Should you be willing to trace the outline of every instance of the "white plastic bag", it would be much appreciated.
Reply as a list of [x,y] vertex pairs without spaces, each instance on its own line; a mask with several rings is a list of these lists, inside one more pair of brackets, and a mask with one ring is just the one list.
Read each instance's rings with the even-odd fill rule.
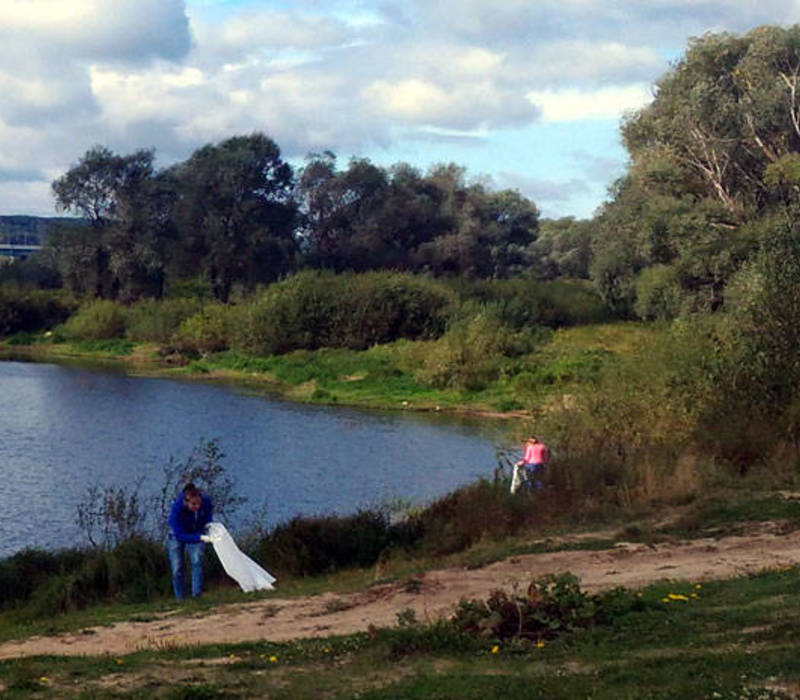
[[273,590],[276,579],[253,560],[239,550],[233,539],[225,527],[220,522],[210,522],[207,527],[207,532],[215,551],[227,574],[237,582],[244,592],[259,590]]
[[510,488],[510,493],[515,494],[522,484],[526,479],[525,467],[520,464],[515,464],[512,468],[512,478]]

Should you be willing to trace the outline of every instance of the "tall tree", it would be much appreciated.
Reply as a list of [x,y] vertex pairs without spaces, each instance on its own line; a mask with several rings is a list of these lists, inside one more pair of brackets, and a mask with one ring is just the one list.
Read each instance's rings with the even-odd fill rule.
[[[128,155],[117,155],[104,146],[95,146],[87,151],[77,164],[52,184],[57,209],[80,215],[84,221],[72,226],[63,226],[51,243],[58,248],[62,276],[78,291],[95,293],[99,297],[136,296],[144,291],[140,286],[149,271],[163,266],[163,260],[152,261],[163,256],[163,251],[154,243],[159,237],[164,222],[162,213],[158,216],[146,216],[159,206],[153,202],[154,154],[153,150],[140,150]],[[91,280],[92,290],[84,288],[87,278]]]
[[248,136],[236,136],[215,145],[207,145],[198,150],[185,162],[172,171],[178,182],[180,195],[176,215],[186,241],[212,285],[216,299],[227,301],[234,283],[238,282],[251,290],[256,284],[271,282],[290,270],[297,249],[293,234],[298,208],[292,196],[293,174],[291,167],[282,160],[279,148],[272,139],[258,132]]

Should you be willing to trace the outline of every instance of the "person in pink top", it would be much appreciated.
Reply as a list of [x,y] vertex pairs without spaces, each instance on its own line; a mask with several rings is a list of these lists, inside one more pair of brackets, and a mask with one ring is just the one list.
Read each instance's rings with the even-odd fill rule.
[[539,441],[535,435],[531,435],[527,440],[525,444],[525,451],[523,457],[516,465],[526,468],[527,473],[527,477],[526,481],[534,487],[540,489],[543,485],[541,479],[546,466],[550,460],[549,450],[545,444]]

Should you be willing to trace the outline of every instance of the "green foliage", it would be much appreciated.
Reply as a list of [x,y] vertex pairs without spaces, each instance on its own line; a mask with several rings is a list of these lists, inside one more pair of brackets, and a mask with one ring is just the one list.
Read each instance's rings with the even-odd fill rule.
[[386,548],[395,543],[387,516],[377,511],[361,511],[351,516],[332,516],[315,518],[296,517],[285,524],[279,525],[257,544],[255,558],[268,563],[273,570],[297,576],[319,575],[347,567],[373,565]]
[[533,332],[515,331],[503,323],[490,309],[479,310],[474,314],[467,313],[451,323],[446,334],[432,345],[425,357],[422,368],[415,373],[415,377],[424,383],[437,388],[454,388],[467,391],[481,390],[500,376],[504,366],[508,365],[507,358],[518,357],[532,351],[546,334]]
[[234,328],[238,325],[237,320],[244,315],[240,307],[216,304],[204,306],[202,310],[183,320],[178,328],[172,335],[169,342],[169,347],[181,353],[196,355],[203,355],[224,350],[229,347]]
[[602,299],[593,286],[585,281],[563,279],[546,282],[519,278],[507,280],[468,280],[463,278],[449,281],[449,285],[458,293],[464,303],[478,302],[479,308],[483,306],[491,308],[492,314],[500,321],[517,331],[539,325],[551,327],[559,327],[598,322],[606,319],[607,312]]
[[644,320],[668,320],[676,318],[680,312],[684,296],[677,270],[673,267],[662,265],[654,265],[643,270],[639,275],[636,282],[636,300],[634,304],[634,310],[637,316]]
[[429,338],[441,334],[454,299],[442,286],[425,279],[394,273],[344,274],[302,273],[269,288],[256,299],[248,309],[236,346],[256,355],[270,355],[298,349],[313,349],[321,347],[342,347],[361,349],[402,338]]
[[112,301],[98,299],[80,307],[77,312],[68,319],[63,326],[62,332],[67,338],[75,340],[94,340],[120,338],[124,336],[126,319],[123,309]]
[[0,286],[0,337],[7,336],[21,332],[33,332],[52,327],[66,320],[76,307],[76,302],[64,294],[41,290],[23,290],[10,286]]
[[126,337],[135,342],[151,342],[166,344],[184,321],[199,311],[200,304],[198,300],[184,297],[160,300],[144,299],[130,306],[126,312]]
[[455,627],[473,635],[501,641],[520,639],[541,642],[595,624],[607,622],[615,617],[643,608],[642,604],[632,592],[621,589],[613,589],[597,595],[590,595],[581,590],[578,578],[570,573],[543,576],[532,581],[525,595],[513,590],[511,594],[499,589],[492,592],[485,602],[474,600],[461,600],[451,621]]

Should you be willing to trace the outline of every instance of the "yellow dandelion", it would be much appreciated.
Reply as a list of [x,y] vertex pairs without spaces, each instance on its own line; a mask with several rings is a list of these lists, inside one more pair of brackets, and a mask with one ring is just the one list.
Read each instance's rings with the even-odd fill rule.
[[542,640],[538,640],[536,644],[536,647],[539,649],[544,648],[545,644],[546,643]]
[[666,597],[661,599],[661,602],[666,603],[671,603],[670,598]]
[[689,602],[687,596],[680,594],[675,594],[671,593],[667,595],[670,600]]
[[695,589],[701,589],[702,587],[702,585],[698,583],[699,584],[695,584]]
[[39,680],[41,681],[39,682],[48,682],[49,680],[49,678],[45,676],[41,676]]
[[269,661],[272,663],[276,663],[278,661],[277,656],[273,656],[275,655],[269,657]]
[[494,645],[491,650],[492,655],[493,654],[497,654],[498,653],[500,649],[498,645]]
[[324,653],[330,653],[331,650],[327,647],[326,646],[323,650]]

